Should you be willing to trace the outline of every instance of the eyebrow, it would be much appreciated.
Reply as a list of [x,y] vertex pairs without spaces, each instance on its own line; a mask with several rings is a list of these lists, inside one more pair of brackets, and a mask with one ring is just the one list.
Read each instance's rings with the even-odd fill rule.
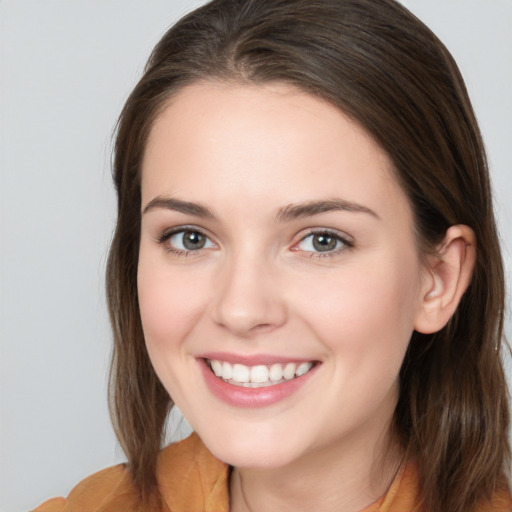
[[213,213],[206,207],[198,203],[190,202],[168,197],[158,196],[149,202],[144,208],[142,212],[144,214],[152,210],[161,208],[162,209],[174,210],[181,213],[195,216],[203,218],[209,218],[213,219],[214,217]]
[[[334,199],[311,201],[302,203],[290,204],[279,209],[273,220],[278,223],[311,216],[323,213],[335,211],[344,211],[368,214],[380,220],[380,218],[377,213],[365,206],[352,202],[336,198]],[[202,218],[215,219],[214,214],[205,206],[199,203],[191,202],[169,197],[157,196],[145,206],[142,213],[144,214],[155,209],[167,209]]]
[[279,210],[275,218],[276,222],[285,222],[291,220],[315,215],[327,212],[336,211],[344,211],[362,213],[368,214],[380,220],[379,214],[367,207],[360,204],[336,198],[333,199],[307,202],[287,205]]

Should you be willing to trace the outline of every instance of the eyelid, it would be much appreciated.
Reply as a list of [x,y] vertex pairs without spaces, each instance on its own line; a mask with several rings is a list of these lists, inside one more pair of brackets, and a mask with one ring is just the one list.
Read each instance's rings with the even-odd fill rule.
[[[300,237],[298,241],[294,242],[290,250],[297,252],[307,253],[311,257],[323,257],[334,256],[338,254],[354,247],[354,241],[352,237],[346,233],[332,228],[314,227],[316,228],[309,228],[298,235]],[[333,237],[343,245],[341,247],[327,251],[312,251],[302,250],[297,246],[309,237],[322,234],[328,235]],[[208,239],[213,246],[218,246],[208,231],[196,225],[181,225],[163,230],[156,238],[156,242],[162,245],[166,244],[171,237],[177,234],[189,231],[199,233]],[[211,249],[211,247],[200,248],[195,250],[183,250],[167,244],[166,250],[177,255],[199,255],[205,250]]]
[[210,238],[208,234],[201,228],[197,226],[193,225],[180,225],[174,227],[165,229],[161,231],[161,233],[155,238],[159,242],[163,242],[172,236],[178,233],[186,231],[197,232],[202,234]]
[[[318,228],[311,228],[300,234],[300,239],[296,242],[295,242],[291,248],[292,251],[307,253],[310,257],[325,257],[334,256],[338,254],[354,247],[354,241],[352,237],[346,233],[330,228]],[[321,234],[332,236],[342,243],[342,247],[329,251],[321,252],[323,251],[304,251],[298,248],[298,245],[309,237],[316,235],[323,235]]]
[[[163,230],[156,238],[157,243],[164,245],[176,234],[187,232],[196,232],[207,238],[213,245],[217,245],[207,231],[195,225],[181,225]],[[179,255],[198,255],[202,252],[211,248],[211,247],[197,249],[195,250],[182,250],[167,244],[166,251]]]

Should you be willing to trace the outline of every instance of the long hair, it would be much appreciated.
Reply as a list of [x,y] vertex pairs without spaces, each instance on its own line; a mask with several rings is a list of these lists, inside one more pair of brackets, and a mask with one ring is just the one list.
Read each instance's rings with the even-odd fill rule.
[[396,177],[412,205],[418,244],[423,252],[433,251],[451,225],[464,223],[474,230],[477,242],[477,257],[472,281],[451,321],[441,331],[431,335],[413,334],[400,374],[400,393],[394,425],[401,443],[417,456],[424,511],[470,512],[499,488],[508,488],[507,477],[511,462],[507,434],[509,422],[507,386],[501,361],[504,308],[504,276],[493,211],[488,170],[481,134],[459,69],[446,48],[426,26],[394,0],[215,0],[189,14],[171,28],[155,47],[143,75],[127,101],[119,119],[113,171],[118,198],[118,219],[107,268],[107,292],[115,343],[111,372],[111,413],[118,438],[127,455],[133,481],[144,501],[159,497],[155,472],[165,424],[172,402],[152,368],[144,343],[137,297],[137,271],[141,210],[140,175],[146,141],[153,123],[170,97],[188,84],[209,80],[256,84],[281,81],[329,101],[362,126],[391,157]]

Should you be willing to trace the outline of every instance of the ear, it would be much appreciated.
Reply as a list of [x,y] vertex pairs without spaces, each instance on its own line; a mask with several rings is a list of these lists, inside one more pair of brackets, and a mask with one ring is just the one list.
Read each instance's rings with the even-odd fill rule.
[[476,239],[472,229],[464,225],[454,225],[447,230],[444,240],[437,249],[437,254],[427,256],[428,263],[423,280],[420,304],[415,316],[414,329],[419,332],[426,334],[437,332],[445,326],[456,310],[463,295],[470,283],[476,257]]

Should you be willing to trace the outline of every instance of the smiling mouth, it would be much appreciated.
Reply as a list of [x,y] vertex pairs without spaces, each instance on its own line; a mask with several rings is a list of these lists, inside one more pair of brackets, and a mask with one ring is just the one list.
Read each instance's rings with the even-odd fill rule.
[[262,365],[248,366],[241,364],[234,364],[224,361],[207,359],[206,362],[215,376],[230,384],[237,386],[251,388],[257,388],[273,386],[296,379],[308,373],[317,363],[313,361],[296,363],[291,362],[282,364],[278,363],[270,365]]

